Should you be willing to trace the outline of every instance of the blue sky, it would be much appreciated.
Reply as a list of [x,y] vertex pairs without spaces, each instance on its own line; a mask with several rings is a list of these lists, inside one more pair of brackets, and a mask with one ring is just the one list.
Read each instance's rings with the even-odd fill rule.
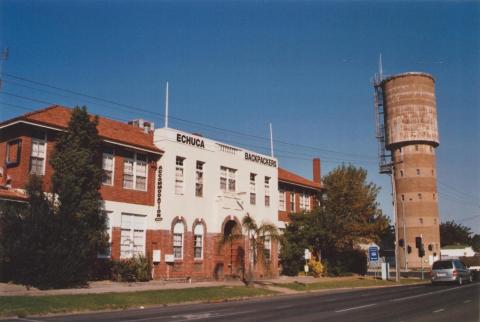
[[165,80],[170,82],[170,112],[172,116],[195,123],[171,119],[169,125],[262,152],[268,152],[269,141],[223,131],[198,124],[205,124],[258,137],[268,137],[268,123],[272,121],[275,140],[310,146],[314,148],[287,145],[277,141],[275,145],[281,166],[311,178],[311,157],[321,156],[324,175],[343,161],[367,168],[370,180],[383,188],[379,199],[384,213],[391,214],[389,177],[377,174],[375,127],[371,78],[378,68],[378,54],[382,52],[385,74],[419,71],[431,73],[435,78],[441,144],[437,151],[437,161],[441,220],[454,219],[480,233],[480,151],[479,147],[480,135],[480,2],[347,2],[289,2],[257,1],[239,2],[81,1],[4,1],[0,3],[0,47],[9,47],[10,55],[3,67],[5,73],[135,106],[158,114],[135,111],[46,88],[30,83],[6,76],[0,99],[0,119],[5,120],[26,111],[12,105],[34,109],[47,105],[8,95],[13,94],[66,105],[87,105],[92,112],[122,120],[143,117],[162,125]]

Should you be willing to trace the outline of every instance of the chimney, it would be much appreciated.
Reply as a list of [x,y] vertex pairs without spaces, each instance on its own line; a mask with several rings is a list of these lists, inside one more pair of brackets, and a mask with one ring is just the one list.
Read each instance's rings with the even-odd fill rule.
[[321,184],[321,169],[320,158],[314,158],[313,161],[313,181],[317,183]]

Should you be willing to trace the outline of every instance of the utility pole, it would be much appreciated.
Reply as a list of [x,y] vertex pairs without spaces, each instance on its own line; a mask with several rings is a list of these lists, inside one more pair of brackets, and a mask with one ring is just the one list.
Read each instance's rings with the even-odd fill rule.
[[389,166],[391,166],[391,172],[390,174],[391,178],[393,205],[393,211],[395,222],[395,279],[397,283],[399,283],[400,277],[399,256],[398,258],[399,252],[399,243],[398,220],[396,208],[397,203],[396,200],[396,194],[395,177],[394,179],[395,171],[395,163],[393,163]]
[[403,242],[404,254],[404,263],[405,271],[408,271],[408,267],[407,252],[406,232],[406,227],[404,211],[404,202],[403,200],[401,201],[402,205],[402,214],[403,232],[403,236],[404,244]]
[[165,97],[165,120],[164,124],[165,128],[168,128],[169,108],[169,84],[167,80],[166,84]]
[[272,123],[269,123],[270,137],[270,143],[271,157],[274,157],[273,140]]

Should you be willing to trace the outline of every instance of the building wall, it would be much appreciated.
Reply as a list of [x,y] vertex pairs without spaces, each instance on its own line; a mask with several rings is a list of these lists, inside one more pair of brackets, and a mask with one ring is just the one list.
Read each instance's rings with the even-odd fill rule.
[[[278,220],[284,222],[289,222],[289,214],[294,213],[299,213],[303,211],[309,211],[314,209],[319,202],[318,197],[321,191],[306,188],[302,186],[294,185],[290,183],[283,182],[279,182],[279,193],[285,193],[285,210],[281,210],[279,207],[278,216]],[[305,210],[300,208],[300,196],[303,194],[308,194],[310,201],[310,209]],[[292,194],[294,194],[295,201],[294,210],[292,213],[291,209],[291,198],[290,200]]]
[[[168,277],[183,276],[211,278],[220,277],[245,271],[245,263],[241,262],[250,255],[246,245],[245,236],[233,244],[233,268],[230,270],[231,251],[228,247],[219,252],[216,240],[221,239],[226,221],[233,220],[240,226],[242,218],[248,215],[253,217],[259,225],[264,222],[280,225],[277,219],[278,205],[278,187],[277,160],[248,151],[224,145],[208,139],[172,129],[155,129],[155,144],[165,152],[158,164],[162,168],[161,187],[161,221],[157,221],[158,230],[150,232],[148,251],[156,249],[161,249],[162,260],[155,268],[155,276],[164,278]],[[164,264],[165,256],[173,253],[173,223],[179,220],[185,223],[185,238],[184,259]],[[200,261],[193,259],[193,223],[201,221],[206,229],[204,260]],[[236,187],[235,192],[221,191],[220,186],[221,165],[236,170]],[[197,161],[203,162],[203,194],[200,198],[195,195],[196,171]],[[176,193],[176,157],[183,157],[183,193]],[[184,135],[203,141],[203,146],[177,142],[177,135]],[[255,187],[256,205],[250,204],[250,173],[256,173]],[[268,158],[267,164],[252,161],[245,158],[245,153],[252,153],[259,157]],[[269,177],[270,205],[265,206],[265,177]],[[271,267],[277,267],[277,246],[273,244]],[[257,270],[258,275],[264,274],[260,264]],[[272,269],[270,274],[278,274],[278,269]]]
[[[3,167],[11,178],[11,182],[12,188],[23,189],[26,187],[30,173],[32,145],[32,135],[34,132],[41,133],[45,133],[47,140],[45,164],[45,172],[43,176],[44,190],[51,191],[51,178],[53,174],[53,170],[50,162],[54,152],[58,132],[54,130],[37,127],[32,125],[18,124],[2,130],[2,135],[0,141],[0,159]],[[152,154],[148,155],[148,159],[149,163],[147,169],[148,173],[147,178],[147,191],[142,191],[123,188],[123,162],[126,148],[115,145],[115,157],[114,182],[113,186],[102,185],[100,191],[103,199],[106,200],[153,206],[155,201],[156,163],[159,157]],[[19,164],[14,166],[5,166],[7,142],[17,139],[21,140],[21,155]]]
[[[244,216],[250,215],[260,224],[265,221],[279,226],[278,215],[278,177],[277,160],[248,151],[227,146],[203,138],[206,147],[201,148],[187,144],[176,142],[177,133],[190,134],[168,129],[160,129],[155,132],[155,144],[166,152],[162,158],[152,155],[148,156],[147,192],[123,188],[123,163],[127,149],[121,146],[105,144],[105,147],[114,148],[113,186],[102,186],[100,191],[104,200],[104,207],[109,219],[108,230],[111,246],[110,252],[111,259],[120,259],[129,257],[121,255],[122,229],[126,227],[132,215],[135,219],[134,229],[143,233],[143,252],[148,256],[152,256],[154,250],[161,250],[161,261],[154,264],[154,278],[184,278],[191,277],[197,279],[224,278],[232,273],[241,277],[250,267],[248,260],[251,255],[246,235],[219,250],[218,242],[223,236],[223,230],[226,223],[231,220],[239,224]],[[30,169],[32,141],[31,136],[36,127],[29,125],[16,125],[2,131],[2,138],[0,142],[0,160],[5,160],[6,142],[19,137],[22,141],[21,159],[18,165],[8,169],[13,188],[24,188],[28,180]],[[173,224],[180,218],[185,225],[183,251],[184,257],[171,263],[166,263],[165,256],[173,253]],[[259,262],[254,270],[257,277],[278,275],[278,245],[272,241],[271,260],[267,266]],[[53,130],[46,130],[47,134],[47,148],[44,180],[46,192],[50,190],[50,180],[53,172],[50,163],[54,148],[57,132]],[[236,192],[225,192],[220,189],[220,166],[236,169]],[[201,221],[205,229],[203,243],[203,259],[193,259],[194,224]],[[176,156],[184,156],[184,192],[180,195],[175,193]],[[196,160],[204,162],[203,176],[204,188],[202,197],[195,197]],[[250,204],[250,173],[256,173],[255,187],[256,205]],[[265,177],[269,177],[270,206],[265,205]],[[256,162],[246,158],[245,153],[251,154],[260,160]],[[161,218],[157,217],[159,207]]]

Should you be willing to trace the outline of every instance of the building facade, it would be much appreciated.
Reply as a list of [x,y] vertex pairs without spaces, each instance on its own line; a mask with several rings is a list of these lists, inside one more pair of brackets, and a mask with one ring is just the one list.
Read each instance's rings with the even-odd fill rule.
[[287,223],[289,220],[289,215],[293,213],[309,212],[320,205],[321,198],[323,191],[323,187],[321,181],[321,166],[319,157],[318,158],[313,159],[313,180],[307,179],[287,170],[280,168],[278,170],[279,205],[278,208],[278,220]]
[[[241,221],[246,216],[251,216],[258,224],[269,223],[280,226],[278,218],[278,161],[274,158],[205,138],[201,136],[168,128],[153,129],[153,124],[140,120],[124,123],[100,117],[97,129],[103,142],[102,151],[103,183],[100,190],[108,220],[108,229],[111,247],[109,253],[101,255],[117,259],[126,259],[138,255],[146,255],[153,259],[153,278],[184,278],[207,279],[243,275],[251,268],[257,277],[278,275],[278,245],[268,237],[264,245],[265,261],[254,266],[251,245],[246,233],[241,227]],[[67,128],[72,110],[61,106],[52,106],[0,123],[0,158],[3,164],[0,168],[0,199],[24,202],[27,200],[24,189],[31,173],[43,177],[45,191],[50,191],[52,170],[50,162],[58,134]]]

